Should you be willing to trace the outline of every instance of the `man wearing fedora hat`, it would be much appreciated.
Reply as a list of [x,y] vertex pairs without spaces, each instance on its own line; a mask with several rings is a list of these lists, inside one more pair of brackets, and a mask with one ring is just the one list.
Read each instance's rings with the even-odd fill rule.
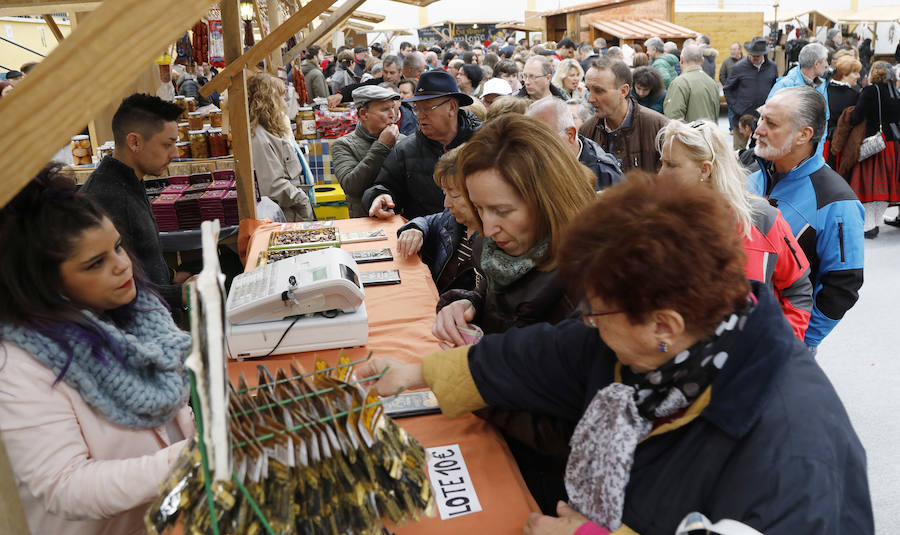
[[459,108],[473,104],[473,98],[460,92],[453,76],[442,70],[434,70],[421,74],[413,96],[405,101],[414,104],[418,117],[419,127],[415,134],[398,142],[391,153],[385,160],[373,186],[363,194],[363,205],[369,207],[369,216],[387,218],[400,212],[408,219],[443,211],[443,193],[433,180],[433,173],[436,162],[442,154],[468,141],[482,124],[471,112]]
[[[743,60],[737,61],[731,69],[723,86],[724,92],[729,109],[733,112],[733,117],[740,117],[747,114],[759,117],[757,108],[765,103],[768,95],[778,76],[777,68],[774,62],[765,56],[771,49],[762,37],[755,37],[750,41],[743,44],[748,55]],[[736,128],[733,133],[733,145],[736,150],[746,147],[747,141]]]
[[398,140],[403,138],[396,123],[398,118],[396,102],[400,100],[400,95],[390,89],[373,85],[365,85],[354,90],[352,94],[358,111],[359,121],[354,131],[336,140],[331,144],[332,162],[334,173],[347,197],[349,206],[350,217],[365,217],[368,213],[362,202],[362,195],[373,184],[384,161]]

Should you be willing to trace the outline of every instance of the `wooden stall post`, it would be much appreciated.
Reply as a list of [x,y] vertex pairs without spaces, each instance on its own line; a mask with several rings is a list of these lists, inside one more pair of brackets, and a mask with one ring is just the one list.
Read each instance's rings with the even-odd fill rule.
[[58,42],[61,42],[64,38],[62,33],[51,14],[46,14],[42,15],[42,16],[51,31]]
[[29,531],[26,518],[20,500],[17,486],[2,438],[0,438],[0,498],[0,533],[29,535]]
[[[282,19],[281,4],[280,0],[267,0],[267,12],[268,24],[270,31],[278,27],[282,24]],[[275,71],[286,64],[282,62],[281,53],[281,47],[279,46],[269,55],[267,63]]]
[[[249,119],[246,82],[247,70],[242,68],[231,80],[228,90],[227,110],[228,122],[232,136],[232,146],[235,162],[236,186],[238,197],[238,213],[240,219],[256,219],[256,212],[254,178],[250,140]],[[242,39],[241,22],[239,14],[239,0],[223,0],[220,4],[222,19],[226,67],[239,60],[242,52]],[[221,72],[218,76],[225,75]]]

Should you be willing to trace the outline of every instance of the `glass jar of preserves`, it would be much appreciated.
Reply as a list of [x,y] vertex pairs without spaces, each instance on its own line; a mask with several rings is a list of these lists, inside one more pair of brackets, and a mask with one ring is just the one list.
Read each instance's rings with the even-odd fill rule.
[[209,151],[207,133],[205,130],[191,130],[189,133],[190,141],[191,157],[197,159],[204,159],[209,158]]
[[115,147],[114,141],[107,141],[101,145],[98,149],[98,156],[101,160],[107,156],[111,156],[113,154]]
[[189,136],[188,132],[190,131],[190,122],[177,122],[178,134],[179,140],[184,141],[189,141]]
[[196,101],[194,97],[185,97],[185,101],[187,105],[187,111],[190,112],[194,112],[197,110]]
[[210,128],[208,131],[208,144],[210,157],[218,157],[227,156],[227,144],[221,128]]
[[316,138],[316,124],[315,115],[312,107],[300,107],[297,117],[298,133],[300,134],[297,138],[311,140]]
[[187,120],[187,114],[188,110],[186,101],[184,96],[176,95],[174,98],[173,103],[179,106],[182,110],[180,117],[181,120]]
[[190,130],[202,130],[204,125],[203,116],[202,112],[193,111],[188,113],[189,121],[189,126]]
[[190,140],[176,143],[176,147],[178,155],[178,158],[188,159],[192,157],[191,146]]
[[92,163],[92,148],[90,139],[88,135],[76,135],[71,138],[71,148],[74,165],[83,165]]
[[210,111],[208,115],[210,126],[212,128],[222,128],[222,111]]

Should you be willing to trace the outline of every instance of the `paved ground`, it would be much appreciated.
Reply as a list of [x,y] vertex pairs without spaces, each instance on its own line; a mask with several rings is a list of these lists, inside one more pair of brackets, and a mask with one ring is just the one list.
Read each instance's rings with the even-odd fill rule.
[[[900,330],[900,229],[881,224],[878,238],[865,241],[864,283],[857,303],[819,347],[817,359],[836,388],[867,453],[869,481],[875,519],[876,534],[893,535],[900,533],[900,409],[900,345],[894,337]],[[719,118],[719,127],[728,132],[727,117]],[[890,208],[885,216],[894,218],[898,213],[898,208]]]
[[[855,428],[867,452],[869,481],[875,517],[876,533],[886,535],[900,534],[900,418],[898,412],[900,401],[900,353],[895,337],[900,329],[900,229],[881,224],[879,237],[866,241],[865,254],[864,283],[857,303],[820,346],[817,359],[833,383],[845,405]],[[888,217],[898,214],[895,207],[888,210]]]

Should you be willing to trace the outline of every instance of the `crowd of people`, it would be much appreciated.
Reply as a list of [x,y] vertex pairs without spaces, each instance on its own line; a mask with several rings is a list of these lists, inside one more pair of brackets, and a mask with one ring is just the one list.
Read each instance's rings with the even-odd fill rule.
[[[251,144],[257,183],[291,221],[314,219],[309,198],[296,180],[309,171],[291,132],[292,109],[305,103],[354,104],[359,118],[355,130],[332,142],[333,172],[347,195],[351,217],[406,218],[398,233],[398,256],[421,256],[440,294],[432,333],[445,350],[410,365],[379,358],[365,364],[360,375],[384,374],[375,385],[383,395],[427,385],[448,417],[474,411],[502,432],[541,511],[522,521],[527,534],[671,533],[688,512],[740,522],[763,533],[874,533],[865,454],[837,394],[815,361],[817,349],[856,302],[863,282],[864,238],[875,237],[887,204],[900,202],[900,98],[894,67],[843,46],[839,31],[827,43],[805,42],[788,72],[778,73],[765,38],[733,44],[716,77],[717,53],[703,34],[679,46],[655,37],[633,47],[561,40],[532,46],[514,41],[472,46],[463,40],[431,48],[402,43],[396,55],[385,45],[339,49],[330,59],[315,45],[276,76],[259,71],[248,78]],[[140,178],[163,171],[175,155],[179,107],[157,96],[136,94],[123,101],[112,122],[116,145],[79,192],[57,166],[49,166],[0,211],[0,426],[33,531],[57,533],[127,532],[193,430],[185,404],[187,388],[181,359],[191,339],[175,325],[192,272],[167,267]],[[189,93],[201,84],[191,68],[172,86]],[[724,92],[732,138],[719,126],[720,88]],[[471,346],[460,331],[474,325],[486,336]]]

